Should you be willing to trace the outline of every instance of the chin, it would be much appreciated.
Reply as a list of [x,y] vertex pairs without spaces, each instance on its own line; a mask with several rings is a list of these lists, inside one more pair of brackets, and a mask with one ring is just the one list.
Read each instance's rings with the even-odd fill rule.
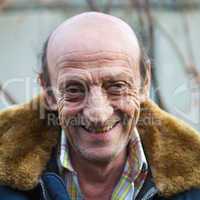
[[87,152],[81,152],[82,157],[85,157],[83,158],[91,162],[99,163],[103,163],[107,162],[105,163],[112,161],[116,156],[116,154],[112,153],[114,154],[109,154],[105,155],[104,153],[104,155],[100,154],[95,154]]
[[113,148],[106,147],[98,148],[90,148],[92,149],[86,148],[88,149],[84,148],[76,147],[76,148],[82,157],[87,160],[91,162],[93,162],[98,163],[96,162],[102,163],[109,162],[116,158],[126,147],[128,145],[122,145],[119,147],[120,146]]

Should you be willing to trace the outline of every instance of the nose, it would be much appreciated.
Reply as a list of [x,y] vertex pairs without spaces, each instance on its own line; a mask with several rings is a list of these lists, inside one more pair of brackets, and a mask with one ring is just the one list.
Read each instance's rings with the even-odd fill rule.
[[99,123],[102,124],[108,120],[113,114],[113,108],[110,104],[106,94],[104,93],[103,92],[101,87],[93,86],[90,90],[89,94],[88,95],[87,104],[84,109],[83,112],[84,117],[90,121],[91,122],[95,124]]

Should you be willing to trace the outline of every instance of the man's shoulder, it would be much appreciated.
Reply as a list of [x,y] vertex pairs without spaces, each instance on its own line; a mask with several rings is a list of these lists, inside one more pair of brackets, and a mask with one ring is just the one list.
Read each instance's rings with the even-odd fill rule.
[[10,126],[11,127],[13,122],[15,121],[12,121],[18,118],[16,117],[18,113],[21,106],[22,105],[14,105],[16,106],[12,106],[8,108],[4,109],[0,111],[0,136],[4,134],[7,130],[7,128],[8,130]]
[[13,107],[0,112],[0,173],[0,183],[11,186],[11,187],[26,190],[32,189],[37,183],[40,176],[46,165],[49,160],[51,154],[52,148],[56,145],[59,132],[57,128],[48,126],[48,124],[44,123],[44,120],[40,118],[40,111],[41,111],[39,106],[40,98],[36,98],[30,102]]
[[[200,134],[189,125],[181,120],[164,111],[158,107],[155,103],[149,101],[144,104],[143,107],[140,118],[141,122],[138,127],[138,130],[140,134],[144,149],[144,151],[151,169],[155,184],[163,196],[171,196],[179,192],[188,190],[191,188],[195,188],[200,186]],[[151,120],[148,121],[144,120],[150,118]]]
[[[28,120],[29,118],[33,118],[29,120],[30,123],[35,116],[34,110],[32,108],[31,110],[32,103],[30,102],[21,104],[12,106],[9,107],[0,111],[0,136],[1,136],[7,133],[8,129],[9,131],[11,127],[15,127],[17,126],[22,129],[26,124],[28,127],[29,123],[24,123],[29,121]],[[20,126],[21,124],[21,128]]]

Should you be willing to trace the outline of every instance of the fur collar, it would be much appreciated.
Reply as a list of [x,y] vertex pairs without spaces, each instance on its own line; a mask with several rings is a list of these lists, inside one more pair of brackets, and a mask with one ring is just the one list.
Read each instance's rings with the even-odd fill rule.
[[[141,105],[141,111],[138,128],[143,143],[145,154],[150,165],[154,181],[162,196],[167,197],[194,187],[200,187],[200,135],[194,129],[167,113],[163,111],[155,104],[150,100]],[[41,102],[42,98],[38,97],[28,103],[21,105],[15,107],[1,112],[0,115],[0,184],[4,184],[22,190],[28,190],[34,188],[37,184],[40,177],[50,157],[52,148],[56,145],[58,139],[59,127],[55,127],[48,126],[45,120],[40,118],[42,111],[44,110]]]

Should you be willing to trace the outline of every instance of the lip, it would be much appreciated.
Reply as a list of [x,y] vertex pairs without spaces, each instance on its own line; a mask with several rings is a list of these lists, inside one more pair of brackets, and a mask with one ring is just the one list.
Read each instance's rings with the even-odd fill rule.
[[105,134],[115,127],[117,124],[118,123],[120,122],[118,121],[116,121],[114,125],[110,128],[108,128],[108,130],[103,131],[105,130],[101,131],[95,132],[91,130],[91,131],[85,127],[83,126],[81,126],[84,130],[91,134]]
[[107,140],[117,132],[116,130],[119,128],[120,124],[119,120],[110,130],[103,132],[90,132],[84,128],[82,127],[80,127],[85,134],[92,139],[99,140]]

